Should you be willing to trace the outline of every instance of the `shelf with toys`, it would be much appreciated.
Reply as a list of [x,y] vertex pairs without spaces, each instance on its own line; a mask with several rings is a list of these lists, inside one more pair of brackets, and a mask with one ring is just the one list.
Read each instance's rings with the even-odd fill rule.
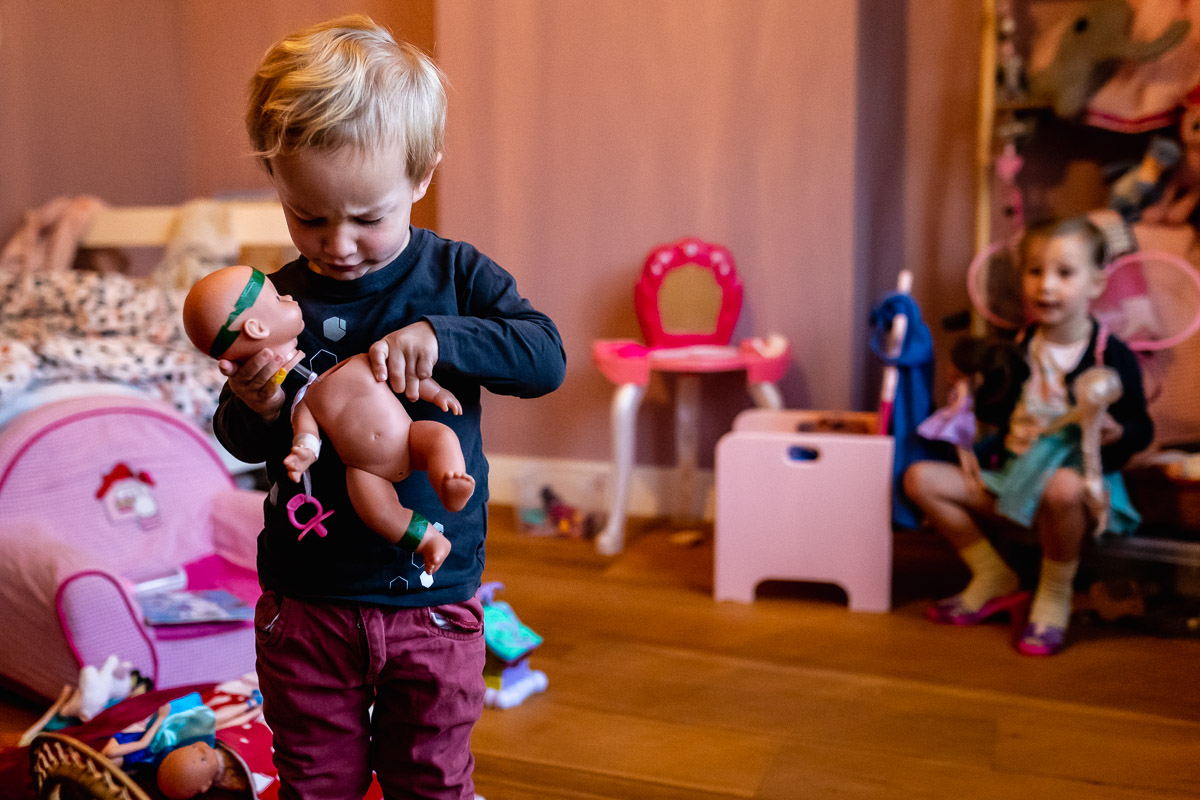
[[1200,568],[1200,507],[1189,498],[1200,495],[1200,478],[1178,466],[1193,462],[1200,447],[1200,408],[1190,399],[1200,379],[1200,307],[1200,117],[1200,9],[1189,3],[1152,0],[983,0],[975,174],[974,246],[977,254],[969,276],[973,307],[971,333],[980,336],[1022,326],[1012,313],[1021,256],[1020,244],[1028,228],[1042,222],[1083,215],[1101,223],[1116,257],[1109,269],[1109,287],[1093,313],[1125,340],[1136,342],[1156,430],[1155,443],[1128,467],[1130,490],[1147,510],[1142,531],[1129,541],[1104,543],[1107,553]]

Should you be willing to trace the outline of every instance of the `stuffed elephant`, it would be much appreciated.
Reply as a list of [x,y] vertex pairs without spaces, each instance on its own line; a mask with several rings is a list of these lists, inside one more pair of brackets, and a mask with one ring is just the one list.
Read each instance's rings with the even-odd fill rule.
[[1030,78],[1030,94],[1033,99],[1050,104],[1061,118],[1073,118],[1081,113],[1094,93],[1110,79],[1124,62],[1152,62],[1185,40],[1190,28],[1190,21],[1181,19],[1172,21],[1160,35],[1153,40],[1141,42],[1131,39],[1133,10],[1128,0],[1092,0],[1068,26],[1059,40],[1053,61]]

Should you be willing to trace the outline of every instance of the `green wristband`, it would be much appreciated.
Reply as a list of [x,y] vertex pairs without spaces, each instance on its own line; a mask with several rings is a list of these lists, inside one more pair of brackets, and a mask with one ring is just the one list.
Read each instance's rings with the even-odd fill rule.
[[418,512],[413,511],[411,519],[399,543],[402,548],[409,551],[415,552],[423,540],[428,528],[429,524],[428,520]]

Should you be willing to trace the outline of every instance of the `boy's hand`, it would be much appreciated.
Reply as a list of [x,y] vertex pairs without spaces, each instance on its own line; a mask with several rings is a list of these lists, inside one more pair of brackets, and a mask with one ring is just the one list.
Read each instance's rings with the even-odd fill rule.
[[269,423],[277,419],[285,401],[285,394],[279,385],[274,382],[274,376],[283,363],[282,358],[278,357],[269,349],[264,349],[247,360],[240,366],[231,361],[224,359],[218,360],[218,368],[222,375],[227,377],[231,391],[256,413]]
[[376,380],[387,383],[394,392],[405,395],[408,400],[414,402],[420,398],[420,381],[432,378],[432,370],[438,359],[438,343],[436,334],[430,322],[422,320],[385,336],[371,346],[368,355]]

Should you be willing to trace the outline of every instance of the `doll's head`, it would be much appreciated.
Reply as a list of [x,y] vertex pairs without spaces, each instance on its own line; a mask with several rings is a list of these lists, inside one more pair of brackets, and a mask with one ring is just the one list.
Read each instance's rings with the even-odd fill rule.
[[159,766],[156,777],[158,787],[169,800],[187,800],[205,792],[212,788],[223,768],[223,758],[218,750],[201,741],[174,750],[165,756]]
[[1032,232],[1026,237],[1022,274],[1022,294],[1028,317],[1041,326],[1076,326],[1089,319],[1091,303],[1102,294],[1106,284],[1106,267],[1110,256],[1106,236],[1097,225],[1085,217],[1075,217],[1048,228]]
[[195,347],[215,358],[239,362],[264,349],[270,348],[286,362],[295,354],[297,337],[305,325],[299,305],[288,296],[280,296],[269,279],[260,270],[241,265],[223,268],[204,277],[193,286],[186,298],[183,310],[184,329]]

